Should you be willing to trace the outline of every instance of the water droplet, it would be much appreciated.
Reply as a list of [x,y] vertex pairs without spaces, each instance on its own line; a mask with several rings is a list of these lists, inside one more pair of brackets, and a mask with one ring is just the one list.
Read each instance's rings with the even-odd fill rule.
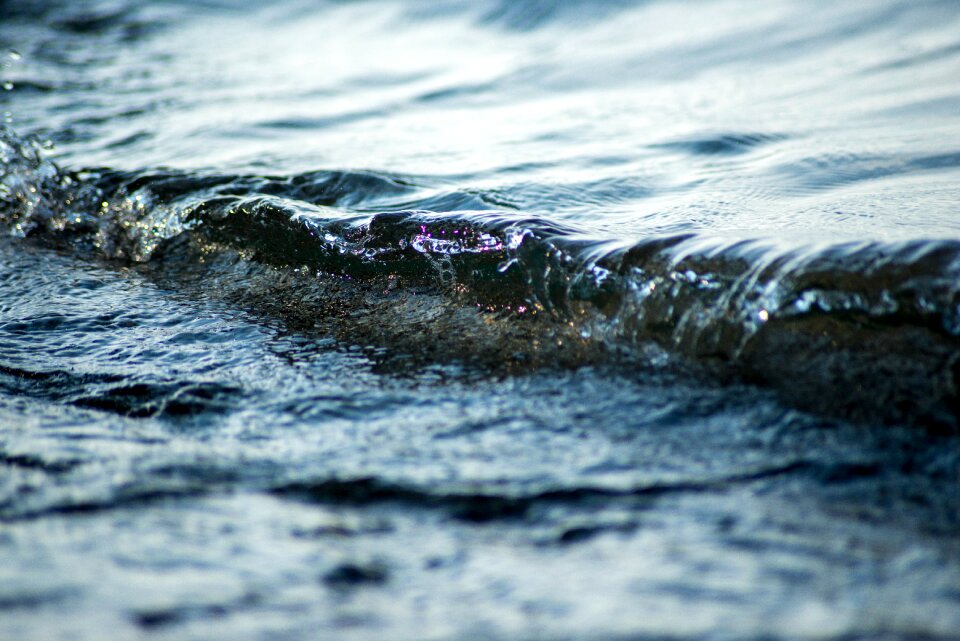
[[3,82],[2,86],[4,90],[9,91],[13,89],[14,88],[14,84],[13,83],[9,81],[4,81],[6,82]]
[[758,314],[759,319],[763,322],[767,322],[769,319],[769,313],[766,309],[761,309]]
[[8,54],[10,59],[17,61],[22,59],[22,56],[18,51],[14,50],[10,50]]

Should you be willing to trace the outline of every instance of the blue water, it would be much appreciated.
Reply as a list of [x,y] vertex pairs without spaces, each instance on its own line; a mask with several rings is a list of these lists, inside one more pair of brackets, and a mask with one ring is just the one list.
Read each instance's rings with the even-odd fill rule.
[[246,2],[0,1],[0,609],[0,639],[619,639],[957,639],[960,633],[960,14],[956,2],[683,0]]

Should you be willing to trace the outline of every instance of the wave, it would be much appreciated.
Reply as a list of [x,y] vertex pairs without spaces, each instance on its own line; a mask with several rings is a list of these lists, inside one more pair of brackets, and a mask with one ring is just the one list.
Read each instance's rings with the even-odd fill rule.
[[[226,175],[165,170],[124,172],[102,169],[64,171],[44,158],[37,146],[6,130],[0,137],[0,222],[13,234],[104,258],[153,266],[212,295],[214,288],[307,323],[315,321],[349,340],[434,357],[478,358],[490,363],[579,364],[626,353],[647,360],[664,351],[707,366],[714,372],[772,386],[794,406],[857,420],[910,423],[955,429],[960,406],[960,241],[923,240],[894,243],[864,242],[788,249],[765,241],[723,241],[700,234],[666,235],[627,240],[594,237],[575,227],[512,211],[433,211],[415,208],[424,189],[417,178],[367,172],[320,171],[290,176]],[[391,199],[404,201],[404,210],[376,210]]]

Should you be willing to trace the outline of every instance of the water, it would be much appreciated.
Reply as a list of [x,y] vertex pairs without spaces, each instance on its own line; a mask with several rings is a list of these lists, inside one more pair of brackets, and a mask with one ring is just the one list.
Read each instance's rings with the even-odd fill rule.
[[955,2],[629,1],[331,2],[0,2],[0,400],[0,638],[19,639],[754,639],[954,639],[960,637],[960,186],[960,15]]

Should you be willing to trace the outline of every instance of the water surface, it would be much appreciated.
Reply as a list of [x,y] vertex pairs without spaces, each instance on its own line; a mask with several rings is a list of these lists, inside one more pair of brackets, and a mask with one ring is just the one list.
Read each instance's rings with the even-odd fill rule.
[[948,639],[960,636],[960,217],[960,15],[953,2],[905,2],[581,1],[146,2],[123,0],[83,4],[47,0],[28,4],[0,1],[0,228],[0,638],[341,639]]

